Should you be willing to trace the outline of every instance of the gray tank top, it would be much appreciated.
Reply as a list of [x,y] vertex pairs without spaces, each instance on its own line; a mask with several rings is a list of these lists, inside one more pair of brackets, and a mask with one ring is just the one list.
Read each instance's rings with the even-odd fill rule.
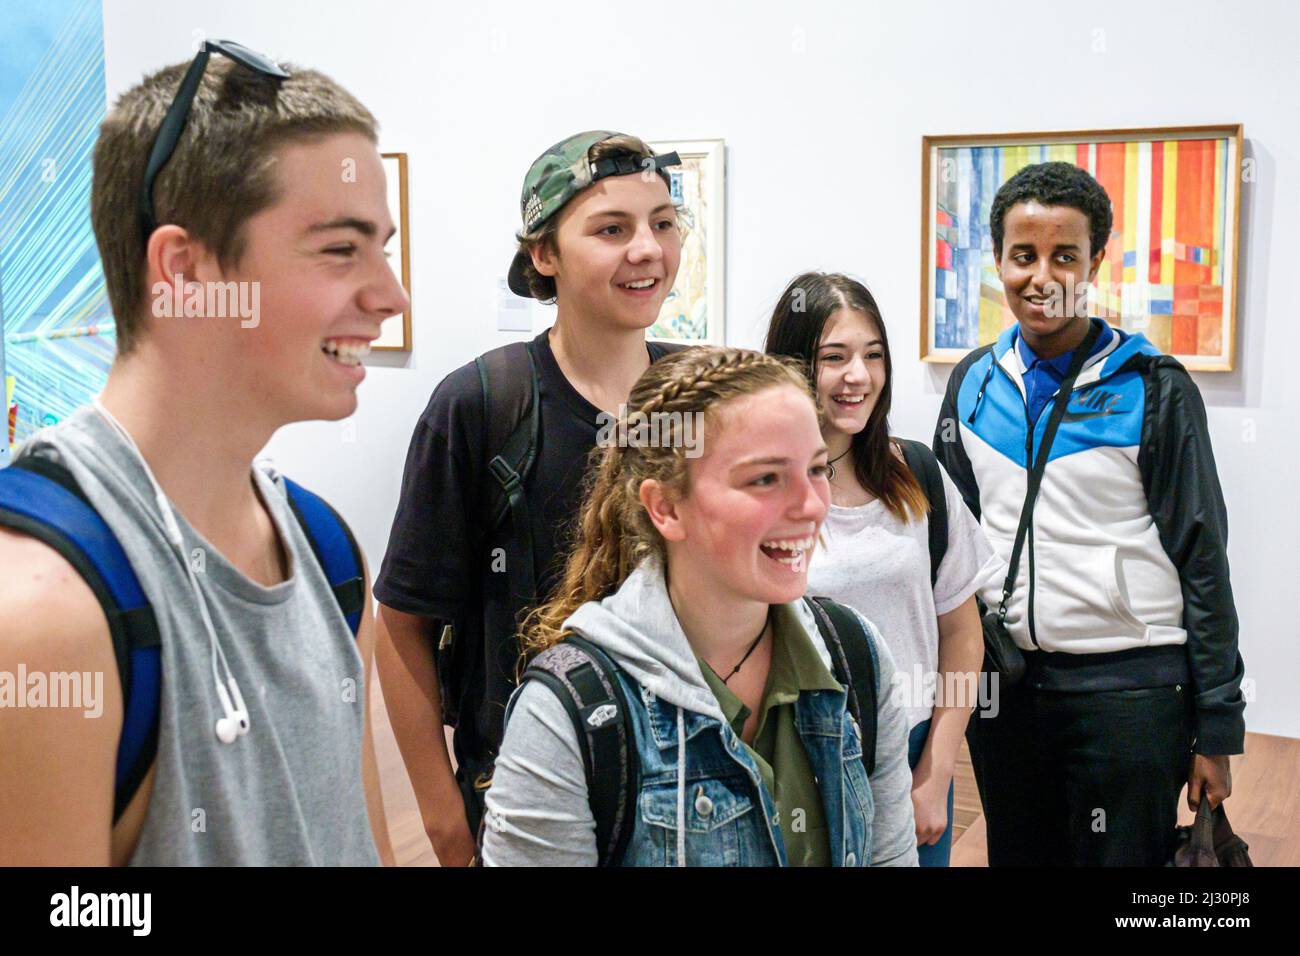
[[224,653],[250,713],[250,731],[228,746],[217,739],[213,726],[223,714],[213,678],[209,638],[180,556],[167,539],[147,475],[132,450],[101,415],[85,407],[62,423],[32,436],[20,452],[54,458],[68,468],[121,544],[156,614],[161,634],[162,685],[156,772],[142,833],[129,865],[377,865],[379,861],[369,826],[360,766],[366,699],[362,663],[352,635],[306,537],[289,508],[280,481],[259,466],[253,469],[255,481],[291,560],[291,578],[269,589],[246,578],[176,513],[176,517]]

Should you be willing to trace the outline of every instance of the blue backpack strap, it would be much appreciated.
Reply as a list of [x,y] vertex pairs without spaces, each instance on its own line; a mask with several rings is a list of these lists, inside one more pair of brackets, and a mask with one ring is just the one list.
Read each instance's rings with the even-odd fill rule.
[[51,460],[30,454],[0,472],[0,524],[32,537],[50,546],[74,567],[97,598],[105,616],[112,641],[123,697],[123,725],[116,759],[113,821],[119,820],[156,756],[161,678],[161,642],[155,615],[117,538],[88,501],[67,469]]
[[813,613],[824,641],[830,650],[835,678],[847,688],[849,712],[857,719],[862,736],[862,758],[869,777],[875,770],[878,698],[880,693],[878,664],[874,644],[854,610],[824,597],[804,598]]
[[360,551],[350,529],[333,508],[320,497],[287,478],[282,478],[291,509],[303,529],[318,562],[325,573],[336,599],[354,637],[358,634],[365,601],[363,566]]

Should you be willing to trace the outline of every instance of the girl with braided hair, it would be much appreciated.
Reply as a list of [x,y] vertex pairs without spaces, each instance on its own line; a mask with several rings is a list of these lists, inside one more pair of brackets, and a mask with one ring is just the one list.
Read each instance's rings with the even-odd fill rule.
[[[586,745],[552,682],[525,679],[514,697],[486,806],[481,859],[488,865],[916,865],[904,715],[886,693],[875,693],[873,761],[864,761],[863,737],[805,594],[807,565],[829,505],[826,452],[814,403],[801,370],[789,362],[754,351],[698,347],[661,359],[638,379],[620,424],[651,421],[664,427],[619,429],[617,442],[596,450],[572,549],[559,588],[525,620],[523,642],[538,669],[572,651],[569,634],[593,644],[611,660],[628,709],[638,771],[627,840],[617,860],[599,852],[584,759]],[[888,650],[865,618],[844,609],[870,647],[879,687],[891,687],[894,665]],[[693,421],[703,449],[682,440]]]

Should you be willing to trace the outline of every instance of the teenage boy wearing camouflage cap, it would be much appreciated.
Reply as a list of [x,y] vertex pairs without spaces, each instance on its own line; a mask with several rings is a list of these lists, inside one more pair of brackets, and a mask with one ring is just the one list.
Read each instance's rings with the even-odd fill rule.
[[[374,591],[379,610],[379,668],[392,723],[434,851],[443,866],[471,863],[483,797],[502,733],[503,716],[518,662],[517,621],[557,583],[563,564],[563,533],[577,511],[587,455],[596,444],[602,412],[617,414],[639,376],[668,349],[645,339],[676,279],[682,238],[665,168],[678,162],[676,154],[658,156],[639,138],[601,130],[572,135],[544,152],[528,170],[521,198],[522,229],[507,279],[514,293],[557,305],[555,324],[527,344],[540,409],[534,459],[521,484],[527,518],[522,534],[509,518],[500,526],[484,514],[494,482],[488,459],[498,453],[491,436],[511,431],[518,421],[490,421],[479,359],[453,371],[439,384],[414,429],[390,541]],[[518,554],[521,540],[535,571],[535,593],[526,595],[511,587],[505,556]],[[441,730],[444,723],[454,726],[455,774]],[[480,357],[486,365],[503,362],[504,348]],[[504,417],[493,385],[493,417]]]

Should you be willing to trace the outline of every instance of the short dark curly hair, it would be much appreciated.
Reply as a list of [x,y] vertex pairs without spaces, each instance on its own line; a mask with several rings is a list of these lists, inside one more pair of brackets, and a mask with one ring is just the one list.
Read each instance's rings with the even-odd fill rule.
[[1091,256],[1104,248],[1109,239],[1113,221],[1112,204],[1103,187],[1086,170],[1067,162],[1056,161],[1026,166],[1015,174],[999,189],[992,203],[990,225],[995,256],[1001,256],[1005,217],[1009,210],[1018,203],[1036,201],[1043,205],[1072,207],[1084,213],[1090,224]]

